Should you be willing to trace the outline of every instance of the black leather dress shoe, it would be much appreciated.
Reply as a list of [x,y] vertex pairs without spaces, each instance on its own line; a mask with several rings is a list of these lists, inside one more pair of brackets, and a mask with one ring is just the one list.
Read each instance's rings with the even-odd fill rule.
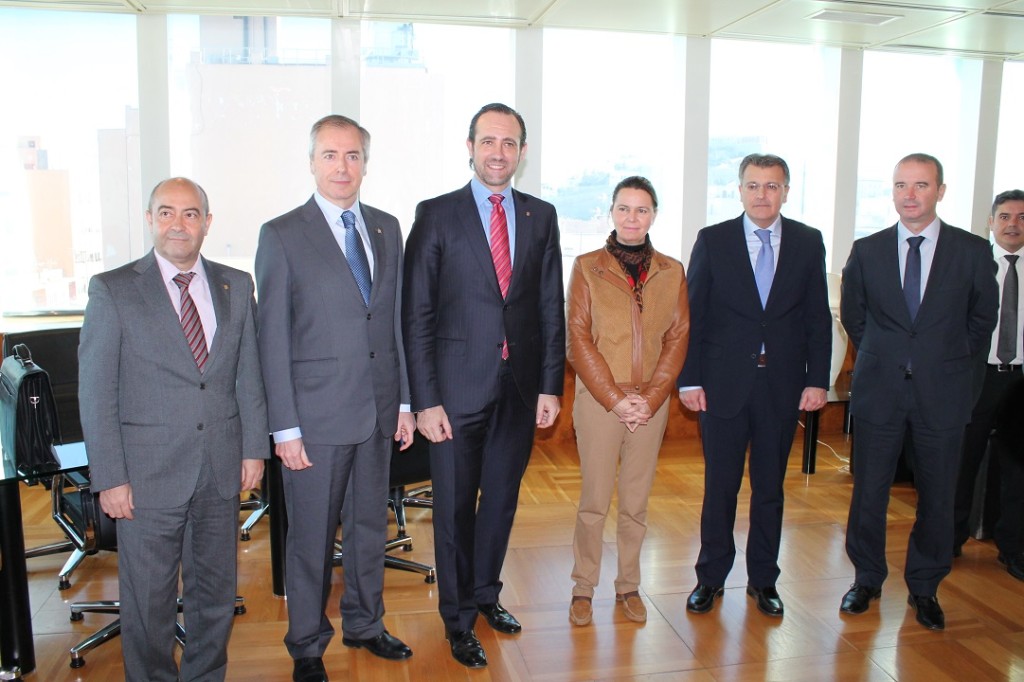
[[841,603],[840,610],[841,612],[855,615],[864,613],[869,608],[869,602],[873,599],[878,599],[881,594],[881,588],[874,588],[854,583],[844,596]]
[[446,631],[446,638],[450,645],[453,658],[462,665],[471,668],[481,668],[487,666],[486,654],[473,629],[464,631]]
[[412,656],[412,650],[400,640],[384,630],[376,637],[365,639],[359,639],[343,637],[342,642],[346,647],[355,648],[363,648],[380,657],[391,660],[399,660],[406,659]]
[[294,682],[328,682],[328,679],[322,658],[318,657],[305,657],[294,660],[293,674],[292,678]]
[[748,585],[746,590],[748,595],[754,598],[756,602],[758,610],[766,615],[776,617],[782,617],[784,614],[784,608],[782,600],[774,586],[770,586],[762,588],[758,588]]
[[720,598],[724,593],[724,587],[713,587],[706,584],[698,583],[687,599],[686,606],[687,611],[694,613],[701,614],[711,611],[714,605],[714,598]]
[[922,596],[908,595],[908,604],[916,611],[916,620],[923,626],[932,630],[943,630],[945,625],[944,614],[935,596]]
[[498,602],[491,604],[482,604],[478,605],[478,610],[486,619],[492,629],[505,634],[516,634],[522,631],[522,627],[518,620],[511,614]]
[[1024,555],[1005,555],[1001,553],[998,556],[998,560],[1005,565],[1009,574],[1019,580],[1024,581]]

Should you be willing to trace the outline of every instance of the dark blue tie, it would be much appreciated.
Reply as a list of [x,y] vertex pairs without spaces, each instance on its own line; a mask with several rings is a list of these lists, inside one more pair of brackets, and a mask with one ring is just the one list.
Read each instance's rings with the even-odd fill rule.
[[371,279],[368,261],[363,244],[355,225],[355,217],[353,211],[344,211],[341,216],[341,221],[345,229],[345,254],[351,270],[366,305],[369,304],[371,289]]
[[911,321],[915,319],[919,309],[921,300],[921,260],[920,247],[924,239],[923,235],[907,238],[909,246],[905,267],[903,292]]

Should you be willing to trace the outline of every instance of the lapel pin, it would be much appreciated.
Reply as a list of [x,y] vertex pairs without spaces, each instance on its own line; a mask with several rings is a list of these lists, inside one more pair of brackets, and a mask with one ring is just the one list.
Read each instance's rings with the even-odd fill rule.
[[531,212],[529,211],[527,211],[525,215],[528,217],[532,216],[531,215]]
[[382,232],[381,228],[377,227],[376,229],[376,233],[378,234],[382,234]]
[[225,283],[223,283],[222,286],[224,290],[229,290],[229,284]]

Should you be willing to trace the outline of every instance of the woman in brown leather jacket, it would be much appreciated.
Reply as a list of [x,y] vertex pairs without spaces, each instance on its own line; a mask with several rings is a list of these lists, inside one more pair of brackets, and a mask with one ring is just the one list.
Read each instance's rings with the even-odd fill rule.
[[610,211],[614,228],[604,248],[576,258],[567,294],[568,358],[577,375],[573,416],[581,465],[582,485],[574,537],[573,597],[570,609],[570,622],[582,626],[592,622],[592,596],[600,575],[603,528],[618,475],[618,509],[617,528],[618,574],[615,581],[616,599],[628,619],[644,623],[647,610],[639,595],[639,555],[646,528],[647,503],[669,411],[668,397],[675,392],[675,382],[683,364],[688,342],[689,314],[686,281],[682,263],[654,250],[647,234],[657,214],[657,196],[649,180],[635,176],[622,180],[615,188]]

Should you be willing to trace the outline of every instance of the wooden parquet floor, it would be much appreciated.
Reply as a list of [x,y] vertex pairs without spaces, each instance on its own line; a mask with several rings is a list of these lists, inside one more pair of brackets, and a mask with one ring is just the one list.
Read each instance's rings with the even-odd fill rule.
[[[724,595],[712,613],[697,617],[685,612],[685,600],[695,581],[693,567],[698,551],[703,465],[696,439],[677,439],[664,445],[650,506],[649,529],[642,556],[643,592],[650,618],[642,625],[628,621],[614,603],[615,544],[613,520],[607,525],[603,579],[595,598],[594,624],[580,629],[568,623],[573,524],[580,483],[576,451],[572,442],[539,441],[527,473],[504,573],[503,603],[524,623],[522,635],[498,636],[481,618],[477,630],[491,662],[486,670],[469,671],[451,660],[436,609],[436,588],[415,574],[387,571],[385,626],[413,647],[413,658],[396,664],[343,646],[337,635],[324,658],[332,680],[636,680],[693,682],[775,680],[955,681],[1024,680],[1024,586],[997,564],[994,544],[970,540],[938,594],[947,616],[947,630],[936,633],[920,628],[907,605],[902,573],[908,535],[915,513],[913,490],[906,485],[895,487],[889,511],[889,577],[881,599],[860,617],[841,616],[837,607],[854,574],[844,552],[844,531],[852,481],[842,462],[850,449],[844,435],[822,436],[838,453],[819,447],[818,473],[807,477],[799,472],[799,448],[794,448],[788,479],[779,589],[787,610],[783,620],[764,617],[745,594],[746,574],[741,550]],[[65,556],[32,559],[29,564],[38,667],[35,679],[50,681],[123,679],[118,640],[88,654],[86,667],[69,670],[67,649],[111,617],[89,614],[81,624],[68,622],[69,601],[116,597],[116,556],[99,555],[85,559],[67,591],[58,592],[56,574]],[[230,646],[229,681],[290,680],[291,662],[281,642],[287,627],[285,603],[271,595],[267,524],[261,523],[240,547],[239,592],[247,599],[248,613],[237,618]],[[45,490],[23,488],[27,544],[33,546],[60,538],[49,516]],[[416,541],[414,551],[403,556],[432,564],[432,535],[428,510],[409,510],[409,531]],[[736,531],[738,548],[745,546],[748,489],[744,483]],[[339,569],[329,609],[336,628],[343,577]]]

